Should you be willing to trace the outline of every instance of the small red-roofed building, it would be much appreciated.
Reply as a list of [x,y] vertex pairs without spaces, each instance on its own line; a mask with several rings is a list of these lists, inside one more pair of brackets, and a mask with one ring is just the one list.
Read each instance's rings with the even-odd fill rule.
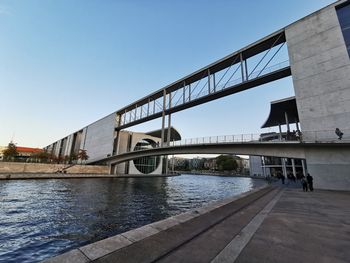
[[21,157],[28,157],[36,153],[44,152],[43,151],[43,149],[37,148],[26,147],[20,146],[18,146],[16,147],[19,154],[18,156]]
[[[33,155],[44,151],[43,149],[37,148],[26,147],[20,146],[16,146],[16,147],[18,154],[15,158],[15,160],[19,161],[20,160],[24,161]],[[0,146],[0,160],[3,160],[3,151],[7,149],[7,146]]]

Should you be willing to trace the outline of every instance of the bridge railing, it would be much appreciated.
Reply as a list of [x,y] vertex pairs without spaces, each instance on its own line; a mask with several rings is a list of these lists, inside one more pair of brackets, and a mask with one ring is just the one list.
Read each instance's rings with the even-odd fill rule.
[[327,143],[344,142],[350,142],[350,129],[340,130],[340,133],[336,134],[335,130],[326,130],[306,132],[303,133],[299,132],[284,132],[280,135],[281,134],[275,132],[269,133],[240,134],[236,135],[231,135],[213,136],[193,138],[185,139],[178,141],[174,141],[170,142],[170,146],[180,146],[185,145],[206,144],[229,143],[265,142],[298,142],[302,143],[307,142],[323,142]]
[[258,142],[260,138],[260,134],[240,134],[238,135],[227,135],[215,136],[201,137],[195,138],[185,139],[178,141],[172,141],[170,144],[170,146],[193,145],[196,144],[208,144],[227,143],[231,143],[238,142],[236,143],[243,142],[254,142],[254,141]]
[[[284,68],[289,66],[290,64],[289,60],[285,60],[285,61],[279,63],[265,68],[260,68],[251,73],[247,76],[248,80],[251,80],[256,78],[260,76],[264,76],[265,75]],[[230,87],[243,83],[242,77],[240,77],[226,83],[220,84],[222,85],[217,85],[217,90],[222,90],[228,88],[226,87]],[[202,93],[201,96],[203,95]]]

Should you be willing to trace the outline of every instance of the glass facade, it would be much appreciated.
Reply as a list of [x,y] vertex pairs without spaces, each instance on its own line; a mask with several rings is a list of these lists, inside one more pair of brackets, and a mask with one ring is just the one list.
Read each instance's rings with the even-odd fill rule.
[[[158,156],[150,157],[144,157],[133,160],[134,164],[138,171],[144,174],[148,174],[154,172],[157,168],[159,165],[160,161],[160,157]],[[134,151],[141,150],[151,149],[156,147],[157,144],[153,141],[148,139],[144,139],[139,142],[135,145]]]
[[337,7],[336,9],[338,18],[345,42],[348,52],[350,58],[350,1],[348,1],[343,4]]

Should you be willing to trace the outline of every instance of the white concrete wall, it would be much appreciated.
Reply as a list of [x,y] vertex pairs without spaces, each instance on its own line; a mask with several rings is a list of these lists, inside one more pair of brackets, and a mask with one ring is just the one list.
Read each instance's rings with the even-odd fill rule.
[[286,36],[292,74],[299,116],[304,139],[313,139],[316,132],[320,136],[328,133],[320,132],[325,130],[334,131],[337,126],[342,130],[350,129],[350,62],[334,5],[331,5],[291,25],[286,28]]
[[73,140],[74,134],[72,134],[68,136],[67,141],[67,142],[64,154],[65,156],[69,156],[71,152]]
[[[337,126],[341,130],[350,130],[350,61],[336,12],[335,6],[346,1],[338,1],[337,3],[329,6],[289,26],[285,29],[297,106],[304,140],[329,139],[329,135],[333,135],[335,141],[337,137],[333,131]],[[315,178],[315,188],[342,190],[350,190],[350,151],[339,147],[339,150],[326,150],[322,151],[314,150],[306,151],[305,155],[309,173]]]
[[[127,131],[120,131],[118,143],[119,144],[118,149],[118,154],[122,153],[126,153],[128,150],[128,142],[129,132]],[[124,174],[125,172],[125,167],[126,163],[121,163],[116,166],[116,170],[113,172],[116,174]]]
[[313,176],[314,180],[314,187],[320,189],[343,190],[350,191],[350,151],[349,147],[340,147],[337,149],[329,149],[326,151],[319,151],[312,149],[306,151],[307,159],[307,169],[309,173]]
[[249,164],[250,174],[251,176],[258,175],[262,176],[263,174],[262,164],[261,157],[259,156],[249,156]]
[[62,140],[61,140],[57,141],[57,142],[54,149],[54,155],[57,156],[59,155],[59,152]]
[[[105,158],[109,155],[112,155],[113,147],[114,136],[115,122],[115,114],[113,113],[100,120],[97,121],[88,126],[86,132],[85,144],[85,148],[84,148],[89,156],[89,160],[86,162],[88,163],[99,160]],[[84,143],[84,140],[81,142]]]
[[81,140],[79,149],[85,149],[85,144],[87,131],[88,127],[85,127],[83,130],[81,137]]

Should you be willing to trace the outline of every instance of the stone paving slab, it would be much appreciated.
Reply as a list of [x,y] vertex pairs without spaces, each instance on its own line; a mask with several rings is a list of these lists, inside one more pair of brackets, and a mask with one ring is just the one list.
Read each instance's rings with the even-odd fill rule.
[[171,252],[167,255],[157,260],[157,262],[165,263],[166,262],[187,262],[196,263],[209,262],[216,257],[218,253],[224,249],[228,243],[238,235],[240,235],[242,228],[256,216],[271,200],[280,191],[275,190],[260,198],[251,205],[230,216],[218,224],[214,226],[200,235],[194,238],[180,247]]
[[272,210],[248,244],[243,250],[235,262],[241,263],[282,262],[288,263],[297,262],[315,262],[346,263],[350,262],[350,193],[348,192],[317,190],[313,192],[303,192],[298,189],[284,191],[280,200]]

